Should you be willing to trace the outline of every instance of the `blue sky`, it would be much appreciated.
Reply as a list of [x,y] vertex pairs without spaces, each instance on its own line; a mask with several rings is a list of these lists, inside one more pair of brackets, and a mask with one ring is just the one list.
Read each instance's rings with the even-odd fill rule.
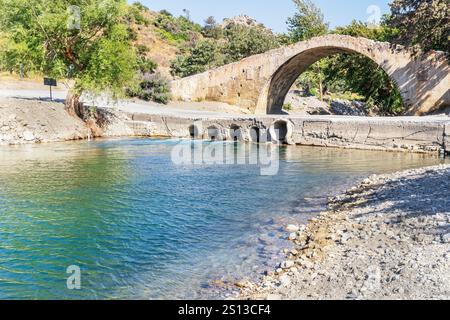
[[[286,19],[295,12],[295,7],[292,0],[228,0],[224,1],[204,0],[141,0],[141,2],[153,10],[158,10],[165,9],[177,15],[181,15],[185,8],[189,10],[192,19],[197,22],[202,23],[208,16],[214,16],[217,21],[221,22],[223,18],[244,14],[251,16],[277,32],[282,32],[286,31]],[[325,16],[331,27],[348,24],[354,19],[366,21],[372,17],[379,16],[378,11],[382,14],[389,12],[389,0],[313,0],[313,2],[321,8]],[[379,8],[374,10],[371,6],[375,6]]]

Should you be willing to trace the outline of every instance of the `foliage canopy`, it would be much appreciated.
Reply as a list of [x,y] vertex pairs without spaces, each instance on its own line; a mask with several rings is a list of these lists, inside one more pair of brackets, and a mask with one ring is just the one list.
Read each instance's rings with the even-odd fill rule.
[[68,0],[0,0],[0,27],[2,31],[2,35],[6,40],[0,51],[3,69],[13,72],[19,72],[22,68],[26,73],[35,72],[56,78],[72,78],[75,84],[71,91],[79,94],[86,89],[94,93],[108,91],[116,95],[123,93],[124,87],[134,79],[137,66],[135,53],[130,43],[130,35],[128,25],[132,16],[125,0],[111,0],[107,1],[95,0],[72,1]]

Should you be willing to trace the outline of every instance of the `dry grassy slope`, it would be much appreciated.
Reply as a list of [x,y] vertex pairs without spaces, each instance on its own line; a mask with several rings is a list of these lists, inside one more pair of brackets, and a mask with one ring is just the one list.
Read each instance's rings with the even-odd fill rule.
[[137,33],[138,38],[135,44],[138,45],[144,45],[148,47],[149,51],[147,56],[157,63],[160,71],[166,76],[170,76],[170,62],[175,59],[179,51],[179,50],[176,44],[173,44],[163,38],[158,31],[158,28],[154,26],[152,22],[156,14],[153,12],[146,12],[142,14],[151,22],[148,26],[142,25],[135,25],[134,27]]

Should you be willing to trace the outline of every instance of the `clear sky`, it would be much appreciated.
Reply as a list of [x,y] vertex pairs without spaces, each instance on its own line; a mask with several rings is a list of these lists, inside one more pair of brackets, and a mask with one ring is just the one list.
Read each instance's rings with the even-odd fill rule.
[[[205,19],[210,16],[214,16],[219,23],[224,18],[231,17],[242,14],[247,14],[277,32],[286,32],[286,19],[295,12],[295,7],[292,0],[181,0],[141,0],[141,2],[153,10],[157,11],[166,9],[176,15],[183,15],[183,9],[188,9],[193,20],[202,24]],[[348,24],[354,19],[365,21],[372,19],[377,19],[383,14],[389,12],[389,0],[313,0],[314,3],[320,7],[331,27]]]

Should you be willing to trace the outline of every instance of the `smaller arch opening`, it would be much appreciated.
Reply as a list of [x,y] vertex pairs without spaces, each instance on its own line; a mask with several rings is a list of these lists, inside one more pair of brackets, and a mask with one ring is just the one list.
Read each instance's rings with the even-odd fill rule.
[[198,129],[195,125],[191,125],[189,128],[189,134],[191,139],[198,139],[199,135],[199,133]]
[[240,140],[241,140],[242,135],[241,134],[241,128],[237,125],[231,125],[230,128],[230,137],[232,141],[236,142]]
[[220,140],[220,131],[217,127],[213,126],[212,126],[207,129],[207,133],[209,140],[214,141]]
[[288,132],[287,123],[284,121],[278,121],[274,123],[273,127],[274,131],[273,129],[274,136],[271,138],[275,141],[279,143],[284,143],[288,142],[286,140]]
[[260,143],[261,139],[261,131],[259,127],[255,126],[253,126],[250,130],[250,137],[252,142],[256,143]]

